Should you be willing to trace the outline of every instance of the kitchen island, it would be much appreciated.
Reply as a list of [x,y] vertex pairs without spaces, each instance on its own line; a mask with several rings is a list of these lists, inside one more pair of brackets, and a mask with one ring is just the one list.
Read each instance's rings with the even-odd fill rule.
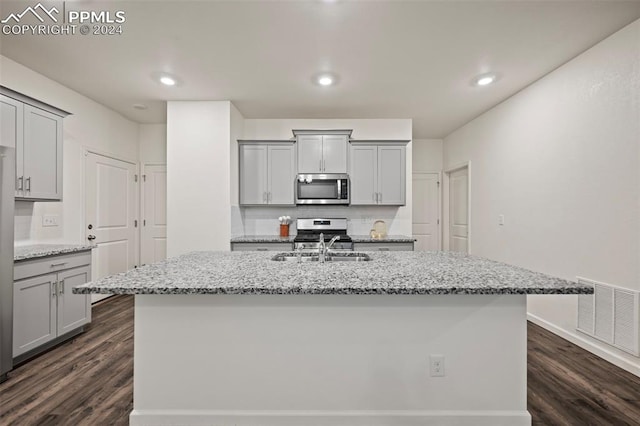
[[[230,425],[531,425],[526,405],[526,294],[592,294],[590,287],[473,256],[438,252],[370,253],[370,262],[274,262],[272,253],[238,252],[200,252],[192,253],[74,288],[74,292],[135,294],[134,408],[130,417],[132,425],[207,424]],[[444,358],[439,367],[429,361]]]

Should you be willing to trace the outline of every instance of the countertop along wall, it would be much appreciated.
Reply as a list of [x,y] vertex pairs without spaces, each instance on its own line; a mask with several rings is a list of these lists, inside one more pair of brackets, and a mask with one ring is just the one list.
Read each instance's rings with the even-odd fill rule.
[[[474,254],[572,280],[577,276],[640,291],[640,21],[636,21],[588,50],[509,99],[446,137],[444,146],[445,168],[471,161],[471,247]],[[536,322],[640,376],[640,359],[576,332],[577,296],[528,296],[528,312]],[[505,226],[497,226],[500,213],[505,216]]]
[[[377,206],[321,207],[304,206],[298,207],[250,207],[239,209],[232,209],[232,225],[233,235],[278,234],[278,216],[288,215],[293,218],[317,216],[328,217],[345,217],[349,219],[348,232],[354,234],[368,234],[375,220],[382,219],[387,223],[389,234],[411,235],[412,215],[412,141],[407,146],[407,161],[406,206],[401,207]],[[292,129],[353,129],[352,139],[383,139],[412,140],[412,120],[408,119],[244,119],[243,139],[289,139],[293,137]],[[237,194],[238,182],[238,173],[232,174],[232,185]],[[290,230],[291,235],[296,232],[295,225]],[[239,203],[236,196],[235,204]]]
[[[17,244],[64,242],[75,243],[84,243],[84,153],[86,148],[134,162],[138,162],[138,125],[115,112],[70,89],[31,70],[4,56],[0,56],[0,84],[11,89],[67,111],[72,114],[64,119],[63,150],[63,202],[16,202],[15,227],[15,236]],[[44,215],[59,215],[59,226],[42,228],[42,217]]]

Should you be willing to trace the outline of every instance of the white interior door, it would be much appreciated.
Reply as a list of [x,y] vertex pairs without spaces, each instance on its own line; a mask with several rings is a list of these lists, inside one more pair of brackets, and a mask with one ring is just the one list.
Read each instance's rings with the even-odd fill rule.
[[469,197],[468,186],[468,167],[463,168],[449,173],[449,250],[454,251],[468,253],[468,240],[469,214],[468,203]]
[[166,182],[166,165],[145,165],[143,173],[142,208],[141,249],[141,264],[147,264],[157,262],[166,259],[166,195],[167,191]]
[[[93,279],[99,279],[114,274],[129,270],[136,266],[136,255],[137,197],[136,168],[135,164],[88,152],[86,156],[85,215],[85,233],[87,240],[96,244],[97,248],[93,250]],[[108,296],[102,295],[92,295],[92,303]]]
[[415,247],[415,251],[435,251],[440,250],[440,227],[439,223],[440,211],[439,191],[440,179],[439,173],[414,173],[412,178],[413,184],[412,194],[413,198],[412,211],[412,221],[413,236],[416,240]]

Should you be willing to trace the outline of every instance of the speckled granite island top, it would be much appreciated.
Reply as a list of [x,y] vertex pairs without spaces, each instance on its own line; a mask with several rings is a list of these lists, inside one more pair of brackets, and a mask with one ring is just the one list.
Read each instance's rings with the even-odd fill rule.
[[149,265],[73,288],[73,293],[134,294],[394,294],[589,294],[594,292],[591,287],[481,258],[449,252],[369,252],[372,260],[368,262],[338,262],[332,263],[302,262],[279,262],[271,260],[275,253],[251,252],[194,252],[159,263]]
[[14,247],[14,262],[65,254],[69,254],[84,251],[91,250],[94,246],[87,244],[38,244],[32,245],[18,246]]

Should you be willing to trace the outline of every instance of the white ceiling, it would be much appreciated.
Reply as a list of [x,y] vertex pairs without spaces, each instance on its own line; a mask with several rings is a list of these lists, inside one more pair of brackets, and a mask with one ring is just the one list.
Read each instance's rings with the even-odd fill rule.
[[[125,10],[126,16],[122,35],[102,36],[2,36],[0,53],[115,110],[134,121],[148,124],[166,121],[165,100],[231,100],[246,118],[413,118],[415,138],[440,138],[447,134],[640,17],[640,1],[568,1],[374,2],[341,0],[336,2],[308,1],[269,2],[155,1],[88,3],[92,9]],[[496,71],[502,76],[497,84],[481,88],[471,86],[470,81],[477,73]],[[179,87],[167,88],[152,80],[152,73],[165,70],[179,76],[183,83]],[[331,88],[312,84],[312,77],[322,70],[337,73],[340,82]],[[0,10],[3,17],[17,8],[3,0]],[[145,112],[132,108],[136,102],[150,106]]]

